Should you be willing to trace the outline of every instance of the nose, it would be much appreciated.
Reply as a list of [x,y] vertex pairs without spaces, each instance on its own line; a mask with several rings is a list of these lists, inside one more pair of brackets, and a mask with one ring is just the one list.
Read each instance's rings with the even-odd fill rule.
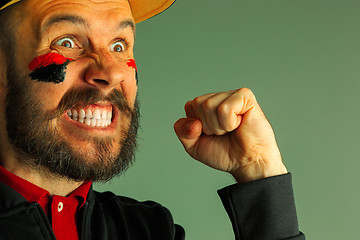
[[127,81],[131,81],[131,76],[129,73],[129,69],[126,65],[126,59],[119,59],[114,57],[111,52],[101,51],[100,53],[94,54],[89,55],[91,62],[88,66],[85,73],[85,81],[89,84],[101,90],[106,94],[115,88],[120,88],[122,84],[120,83]]

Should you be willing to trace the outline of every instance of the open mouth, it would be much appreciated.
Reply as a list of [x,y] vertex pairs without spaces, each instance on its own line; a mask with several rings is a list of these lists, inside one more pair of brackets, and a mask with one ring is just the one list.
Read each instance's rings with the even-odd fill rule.
[[96,105],[92,105],[84,108],[76,109],[72,109],[67,111],[67,115],[74,121],[76,121],[87,125],[93,127],[106,127],[110,125],[111,125],[112,120],[113,116],[113,110],[111,105],[105,107],[101,107]]

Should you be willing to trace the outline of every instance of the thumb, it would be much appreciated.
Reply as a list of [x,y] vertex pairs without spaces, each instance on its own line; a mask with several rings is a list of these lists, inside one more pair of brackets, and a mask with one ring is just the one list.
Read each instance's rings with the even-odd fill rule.
[[196,118],[180,118],[174,125],[174,129],[177,136],[183,145],[186,151],[190,150],[197,142],[200,137],[202,133],[202,125],[200,120]]

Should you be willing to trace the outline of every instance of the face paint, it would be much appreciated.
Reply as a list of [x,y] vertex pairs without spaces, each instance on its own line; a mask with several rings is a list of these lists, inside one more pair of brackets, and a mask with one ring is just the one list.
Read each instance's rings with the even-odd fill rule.
[[49,82],[58,83],[63,82],[65,78],[66,71],[67,65],[74,60],[70,58],[66,58],[60,54],[54,53],[47,53],[49,54],[42,55],[37,57],[31,61],[28,67],[31,72],[29,76],[34,80],[37,80],[43,82]]
[[129,59],[127,63],[128,66],[134,68],[135,70],[136,85],[137,83],[138,85],[138,76],[137,67],[134,59]]

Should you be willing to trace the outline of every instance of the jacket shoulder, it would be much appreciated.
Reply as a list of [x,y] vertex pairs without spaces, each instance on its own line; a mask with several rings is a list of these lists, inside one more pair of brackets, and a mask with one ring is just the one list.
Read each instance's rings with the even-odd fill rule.
[[135,199],[129,197],[116,195],[114,193],[110,192],[100,192],[94,191],[95,197],[95,201],[99,204],[103,205],[112,204],[115,202],[117,204],[130,207],[138,207],[151,208],[164,207],[160,204],[154,201],[146,200],[148,201],[139,201]]
[[169,210],[160,204],[153,201],[140,201],[124,196],[118,196],[111,192],[104,192],[102,193],[94,191],[94,203],[92,213],[92,229],[97,232],[102,232],[106,231],[112,237],[108,239],[117,239],[125,233],[131,239],[184,239],[185,234],[183,229],[181,226],[174,224],[172,216]]

